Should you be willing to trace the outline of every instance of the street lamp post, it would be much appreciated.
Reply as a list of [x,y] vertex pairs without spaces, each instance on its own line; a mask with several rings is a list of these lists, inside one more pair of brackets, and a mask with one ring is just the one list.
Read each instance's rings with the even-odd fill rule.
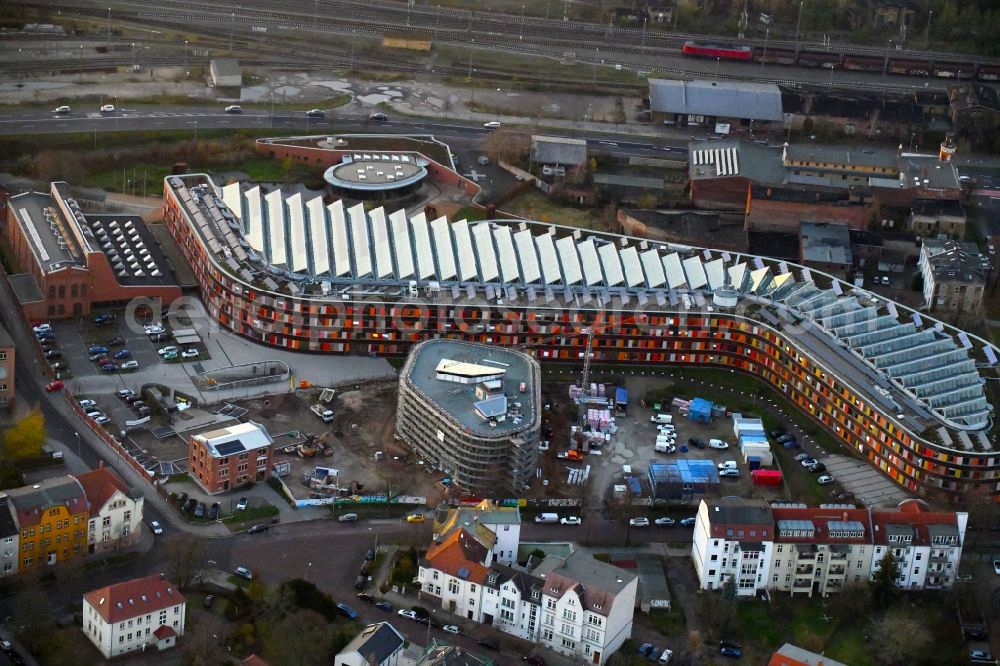
[[802,15],[804,0],[800,0],[797,23],[796,30],[796,46],[795,51],[797,57],[800,47],[800,31]]
[[107,35],[107,46],[110,51],[111,22],[111,7],[108,7],[108,12]]
[[312,562],[309,562],[306,567],[304,574],[304,580],[308,582],[308,576],[309,570],[312,565]]
[[[500,122],[501,109],[499,100],[498,99],[497,112],[497,122]],[[497,88],[498,97],[502,96],[501,95],[501,88]]]
[[77,448],[77,454],[78,458],[81,458],[81,440],[79,432],[74,432],[75,438],[76,436]]

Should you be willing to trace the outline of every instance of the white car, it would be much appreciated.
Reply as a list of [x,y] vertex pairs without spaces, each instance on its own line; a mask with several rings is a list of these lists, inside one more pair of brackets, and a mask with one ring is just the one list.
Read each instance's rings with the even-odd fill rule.
[[675,431],[675,426],[674,426],[670,424],[661,424],[657,426],[657,430],[671,432]]
[[100,111],[103,113],[114,113],[115,109],[114,105],[110,104],[107,104],[100,107]]
[[171,353],[176,353],[180,352],[179,348],[175,346],[168,346],[158,350],[158,354],[161,356]]
[[47,333],[51,332],[51,327],[49,323],[44,323],[33,327],[32,331],[36,334],[43,333]]
[[501,127],[501,123],[498,121],[489,121],[491,122],[484,123],[483,127],[487,129],[497,129]]
[[156,325],[152,326],[148,326],[144,328],[144,332],[148,335],[156,335],[165,333],[165,329],[163,327]]
[[125,362],[121,365],[121,369],[138,369],[139,365],[137,361],[133,360],[130,360]]
[[994,559],[993,561],[993,565],[994,571],[996,575],[1000,575],[1000,559]]
[[80,406],[84,408],[92,407],[96,407],[97,403],[91,399],[82,399],[78,401]]
[[560,518],[560,524],[565,525],[581,525],[582,521],[580,517],[572,516]]
[[718,464],[718,470],[731,469],[738,469],[738,465],[736,461],[729,460],[731,461],[726,461]]
[[408,609],[401,609],[397,611],[397,615],[413,620],[417,620],[417,615],[415,611]]
[[826,474],[822,474],[817,478],[817,482],[821,485],[827,485],[833,483],[835,479],[832,475]]
[[550,449],[550,445],[549,441],[545,440],[544,440],[539,443],[539,451],[547,451]]
[[325,116],[323,110],[319,109],[311,109],[305,112],[308,117],[319,117],[321,118]]
[[225,113],[241,113],[242,109],[240,105],[230,105],[225,108]]
[[710,448],[721,450],[728,449],[729,445],[724,441],[716,439],[710,439],[708,444]]
[[727,477],[736,478],[740,476],[740,470],[736,468],[727,468],[719,471],[719,477]]
[[160,535],[164,532],[161,526],[157,521],[154,520],[149,522],[150,529],[154,535]]
[[450,625],[445,625],[441,627],[443,631],[454,634],[459,634],[460,630],[458,626],[449,624]]
[[198,349],[190,348],[183,351],[181,355],[182,358],[185,359],[198,358],[199,354]]
[[675,523],[675,519],[668,517],[663,517],[655,519],[654,524],[658,526],[673,526]]
[[109,423],[111,423],[111,419],[106,416],[102,415],[94,419],[95,423],[102,425]]
[[649,527],[649,522],[648,518],[644,517],[636,517],[629,520],[629,525],[633,527]]
[[71,110],[70,106],[66,105],[62,105],[54,109],[52,113],[61,114],[68,114]]

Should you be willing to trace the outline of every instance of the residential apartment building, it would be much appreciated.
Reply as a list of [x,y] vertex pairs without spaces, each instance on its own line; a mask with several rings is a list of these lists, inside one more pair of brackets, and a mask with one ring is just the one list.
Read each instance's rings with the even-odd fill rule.
[[20,559],[17,570],[31,570],[76,558],[86,554],[88,523],[88,504],[82,485],[70,475],[45,480],[33,485],[6,491],[19,532],[19,547]]
[[89,506],[88,552],[92,553],[115,549],[133,544],[141,538],[141,527],[144,503],[144,496],[136,489],[130,489],[119,476],[102,465],[98,469],[76,476],[83,489]]
[[923,280],[923,292],[925,307],[932,311],[942,311],[946,313],[978,313],[981,309],[986,279],[983,262],[974,243],[949,240],[925,239],[922,245],[918,266]]
[[13,407],[15,395],[15,370],[16,346],[8,331],[0,323],[0,408],[5,407],[9,408]]
[[106,658],[155,647],[160,650],[172,647],[184,633],[186,606],[185,598],[174,584],[159,575],[155,575],[114,584],[85,593],[82,606],[83,613],[82,626],[84,633]]
[[506,506],[491,500],[483,500],[473,505],[450,508],[444,504],[437,508],[433,529],[435,537],[446,534],[458,526],[469,528],[482,525],[492,532],[495,542],[491,549],[494,561],[512,565],[516,560],[520,537],[521,518],[518,505]]
[[895,509],[861,509],[845,503],[809,507],[799,504],[778,503],[771,505],[758,500],[726,499],[703,501],[699,507],[692,546],[692,557],[702,590],[720,589],[733,579],[738,596],[751,596],[763,589],[799,594],[824,596],[867,583],[877,571],[887,550],[891,549],[899,565],[898,587],[910,590],[950,588],[959,567],[967,520],[965,513],[931,511],[922,500],[906,500]]
[[388,621],[367,626],[356,636],[335,656],[334,666],[398,666],[406,640]]
[[474,532],[460,525],[430,548],[419,569],[420,597],[450,612],[539,644],[558,653],[601,666],[630,636],[638,582],[635,574],[596,560],[584,553],[575,552],[566,557],[548,556],[542,560],[530,559],[526,567],[493,562],[491,546],[481,540],[487,529],[480,524]]
[[273,441],[265,427],[251,421],[200,433],[192,436],[189,442],[189,474],[208,494],[216,494],[240,487],[248,483],[266,481],[272,473]]
[[12,575],[18,572],[19,552],[19,530],[7,495],[0,492],[0,577]]

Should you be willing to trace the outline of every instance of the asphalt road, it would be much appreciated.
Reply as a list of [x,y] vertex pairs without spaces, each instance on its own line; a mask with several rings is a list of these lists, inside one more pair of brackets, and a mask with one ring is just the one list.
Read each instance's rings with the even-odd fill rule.
[[[490,131],[479,124],[397,117],[392,117],[389,122],[374,122],[363,115],[338,113],[325,118],[310,118],[303,112],[276,111],[273,115],[266,110],[248,109],[238,114],[228,114],[221,110],[202,107],[120,108],[114,114],[76,110],[68,114],[58,114],[42,109],[0,115],[0,135],[43,134],[127,131],[190,130],[194,139],[198,131],[245,128],[301,131],[306,132],[324,129],[339,133],[361,132],[368,133],[433,134],[439,139],[455,146],[477,145]],[[687,156],[686,141],[675,138],[652,141],[614,132],[594,137],[592,132],[562,130],[547,133],[570,136],[590,136],[594,143],[592,150],[624,156]]]

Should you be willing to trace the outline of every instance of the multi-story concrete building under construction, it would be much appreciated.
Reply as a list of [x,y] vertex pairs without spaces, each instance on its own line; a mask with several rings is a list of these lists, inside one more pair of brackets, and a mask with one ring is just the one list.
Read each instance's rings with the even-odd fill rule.
[[[994,414],[1000,351],[991,342],[817,269],[762,256],[653,241],[534,222],[495,220],[476,222],[354,206],[234,184],[219,189],[203,174],[167,177],[164,190],[164,221],[198,277],[207,312],[223,327],[265,345],[316,353],[404,355],[429,338],[486,344],[493,355],[501,348],[527,348],[541,362],[579,363],[588,355],[592,363],[713,367],[750,374],[906,490],[953,501],[970,491],[1000,497],[1000,458]],[[496,437],[510,422],[481,428]],[[452,472],[454,464],[435,454],[433,461]],[[315,154],[307,162],[320,164],[323,156]]]
[[430,340],[414,347],[400,375],[397,417],[397,434],[420,456],[449,476],[451,482],[465,489],[480,493],[504,489],[519,489],[531,478],[537,463],[540,423],[540,366],[534,358],[522,351],[448,340]]

